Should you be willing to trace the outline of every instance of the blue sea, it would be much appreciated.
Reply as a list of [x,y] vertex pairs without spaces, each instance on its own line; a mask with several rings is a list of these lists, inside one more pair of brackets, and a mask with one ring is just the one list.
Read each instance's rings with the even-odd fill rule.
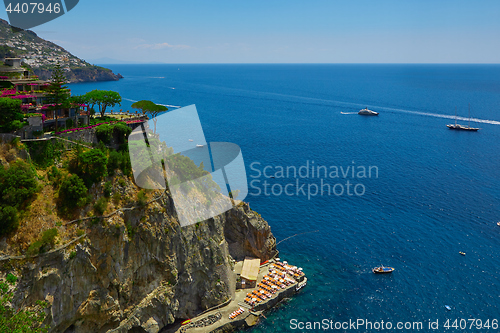
[[[299,295],[266,314],[267,318],[249,332],[296,332],[319,331],[323,329],[300,329],[299,323],[332,321],[332,331],[379,332],[388,321],[396,332],[398,321],[412,328],[398,331],[427,332],[495,332],[494,322],[500,321],[500,227],[496,224],[500,219],[500,65],[190,65],[108,65],[115,73],[120,72],[125,78],[116,82],[70,84],[73,94],[81,94],[94,89],[115,90],[125,99],[121,106],[113,109],[131,110],[132,102],[144,99],[171,106],[196,105],[207,141],[233,142],[241,147],[250,186],[246,201],[268,221],[278,242],[295,235],[279,244],[280,258],[303,268],[310,282]],[[471,126],[480,127],[479,132],[460,132],[449,130],[445,125],[455,122],[455,107],[461,124],[467,125],[470,103]],[[339,177],[325,177],[324,173],[311,175],[312,165],[339,169]],[[381,264],[396,268],[392,274],[375,276],[370,269]],[[335,330],[335,323],[363,320],[369,324]],[[337,194],[312,194],[323,182],[335,188]],[[292,169],[309,165],[309,179],[293,175]],[[363,117],[355,113],[365,107],[380,113],[379,117]],[[288,167],[288,177],[266,178],[262,173],[265,167],[268,176]],[[278,192],[289,184],[288,195]],[[366,167],[366,178],[357,172]],[[490,328],[479,328],[479,320]],[[350,170],[344,178],[341,170]]]

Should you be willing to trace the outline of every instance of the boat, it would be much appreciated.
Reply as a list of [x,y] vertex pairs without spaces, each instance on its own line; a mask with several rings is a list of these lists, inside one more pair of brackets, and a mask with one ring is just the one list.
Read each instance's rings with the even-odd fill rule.
[[198,148],[202,148],[205,146],[201,144],[197,144],[196,147]]
[[381,274],[386,273],[392,273],[395,269],[391,267],[384,267],[383,265],[379,267],[376,267],[372,269],[373,273],[377,273]]
[[480,129],[478,128],[470,127],[470,103],[469,106],[469,122],[467,126],[462,126],[464,125],[457,124],[457,110],[455,107],[455,124],[450,124],[446,125],[449,129],[456,130],[473,131],[477,131]]
[[458,253],[464,256],[466,255],[466,253],[461,251]]
[[451,311],[451,307],[449,305],[445,305],[445,308],[449,311]]
[[498,223],[497,221],[497,226],[500,226],[500,220]]
[[366,107],[366,108],[359,111],[358,114],[360,115],[375,116],[376,116],[380,113],[370,110]]
[[296,285],[296,292],[298,291],[307,285],[307,278],[304,278],[304,280]]

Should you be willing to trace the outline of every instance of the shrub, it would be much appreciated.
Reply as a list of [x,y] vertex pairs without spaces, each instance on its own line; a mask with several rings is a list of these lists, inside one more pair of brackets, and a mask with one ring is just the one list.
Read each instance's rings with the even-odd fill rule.
[[49,229],[43,232],[41,240],[43,245],[48,245],[52,246],[54,245],[55,237],[57,236],[58,232],[56,228],[51,228],[53,229]]
[[17,228],[18,224],[18,211],[26,206],[34,197],[39,188],[37,181],[37,177],[36,173],[30,165],[22,160],[18,160],[10,165],[7,170],[0,164],[0,236],[10,232]]
[[129,134],[132,132],[131,128],[124,123],[120,122],[113,125],[113,134],[118,144],[122,144],[126,142]]
[[94,206],[94,212],[98,215],[102,216],[104,213],[107,207],[108,201],[103,197],[102,197],[98,199]]
[[0,235],[3,235],[8,233],[12,231],[18,227],[18,214],[17,209],[11,206],[7,206],[1,207],[0,205]]
[[54,142],[50,141],[40,141],[36,142],[30,142],[27,144],[30,154],[32,160],[35,165],[39,168],[46,168],[54,164],[54,160],[60,157],[64,148],[64,143],[57,141]]
[[40,253],[43,245],[41,241],[39,240],[38,240],[34,242],[28,247],[27,254],[30,255],[35,255]]
[[111,196],[112,190],[112,183],[113,182],[109,181],[104,184],[103,191],[104,196],[108,198]]
[[32,199],[38,190],[37,177],[36,173],[29,164],[21,160],[18,160],[10,165],[9,169],[6,169],[2,166],[0,166],[0,184],[1,204],[18,208],[22,207],[26,201]]
[[21,111],[21,100],[17,99],[13,99],[5,97],[0,97],[0,110],[3,110],[0,113],[0,132],[8,132],[13,131],[19,129],[19,125],[23,119],[24,116]]
[[11,284],[15,284],[18,278],[14,275],[12,273],[8,273],[6,277],[7,282]]
[[137,202],[140,207],[145,206],[147,202],[147,199],[146,195],[143,190],[140,190],[137,195]]
[[131,224],[127,223],[126,222],[126,227],[127,233],[129,238],[132,238],[133,237],[135,233],[135,229],[133,228]]
[[126,182],[123,178],[119,178],[118,182],[121,187],[125,187],[126,186]]
[[71,251],[70,255],[69,256],[70,260],[71,259],[75,258],[77,253],[75,252],[77,251]]
[[78,207],[84,207],[87,201],[88,190],[83,181],[78,175],[71,175],[64,180],[61,184],[59,191],[59,195],[60,205],[62,209],[66,208],[70,210],[74,209]]
[[48,176],[49,181],[51,181],[54,187],[60,186],[59,185],[60,183],[62,178],[62,174],[59,169],[55,166],[52,166],[52,167],[47,174]]
[[107,124],[103,124],[95,128],[95,133],[98,140],[103,142],[107,144],[110,143],[112,137],[113,131],[113,127]]
[[79,175],[82,179],[87,187],[89,187],[94,183],[99,181],[103,177],[107,176],[107,158],[101,150],[97,149],[94,149],[78,154],[76,158],[71,161],[69,170]]
[[118,205],[120,203],[121,199],[121,194],[119,192],[115,192],[113,195],[113,201],[115,205]]
[[48,332],[48,327],[42,324],[46,316],[44,309],[49,305],[45,302],[37,300],[35,306],[28,309],[30,310],[21,309],[15,310],[12,306],[12,299],[17,291],[9,292],[9,288],[7,284],[3,282],[0,282],[0,332],[33,333],[44,333]]
[[56,237],[58,233],[56,228],[52,228],[47,230],[42,233],[42,235],[41,239],[37,240],[30,245],[27,251],[28,255],[34,255],[45,252],[48,249],[54,246],[55,238]]
[[110,151],[108,161],[108,173],[110,174],[114,174],[115,169],[121,169],[124,174],[129,176],[131,173],[131,164],[128,152],[126,151],[116,151],[112,150],[114,151]]

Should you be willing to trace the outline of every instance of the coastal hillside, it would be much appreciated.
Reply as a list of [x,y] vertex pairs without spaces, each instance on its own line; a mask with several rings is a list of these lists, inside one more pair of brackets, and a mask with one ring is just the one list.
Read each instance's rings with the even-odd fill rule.
[[0,19],[0,59],[7,57],[18,57],[22,59],[23,64],[31,68],[35,75],[38,75],[40,80],[46,80],[50,78],[55,65],[59,63],[65,71],[65,74],[69,82],[116,81],[123,77],[119,74],[114,74],[111,70],[98,66],[93,65],[73,55],[58,45],[37,36],[33,31],[17,29],[14,31],[7,21]]
[[[44,324],[49,327],[49,332],[157,332],[229,300],[234,294],[235,277],[233,271],[234,264],[248,256],[267,260],[276,255],[276,242],[268,224],[245,203],[241,202],[232,209],[214,218],[181,229],[169,191],[141,191],[132,180],[129,167],[120,157],[125,151],[116,152],[103,146],[91,148],[73,144],[61,138],[52,141],[0,143],[0,171],[20,177],[26,182],[22,198],[3,203],[3,213],[7,204],[19,209],[17,225],[5,230],[0,240],[0,277],[11,282],[12,304],[15,309],[28,309],[39,301],[46,303]],[[3,196],[17,191],[8,189],[10,178],[0,183]]]

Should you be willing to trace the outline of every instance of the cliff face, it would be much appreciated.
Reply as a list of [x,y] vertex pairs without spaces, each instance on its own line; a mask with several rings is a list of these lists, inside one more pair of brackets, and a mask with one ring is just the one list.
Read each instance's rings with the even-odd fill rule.
[[[116,81],[124,77],[119,74],[114,74],[111,70],[104,68],[96,66],[90,66],[92,67],[76,68],[70,68],[70,70],[65,72],[65,75],[69,83],[84,82],[111,81]],[[34,74],[38,76],[40,80],[48,80],[51,78],[52,72],[51,70],[38,68],[33,70]]]
[[267,260],[276,254],[276,243],[269,226],[260,216],[243,203],[222,215],[195,225],[181,228],[176,218],[172,201],[168,195],[161,200],[151,203],[142,209],[120,212],[109,218],[92,224],[88,222],[87,235],[75,246],[36,258],[14,263],[20,275],[14,300],[16,306],[31,304],[38,300],[47,300],[49,304],[47,322],[51,327],[50,332],[157,332],[177,319],[189,318],[202,311],[228,300],[234,292],[234,276],[232,269],[235,259],[241,260],[247,255]]

